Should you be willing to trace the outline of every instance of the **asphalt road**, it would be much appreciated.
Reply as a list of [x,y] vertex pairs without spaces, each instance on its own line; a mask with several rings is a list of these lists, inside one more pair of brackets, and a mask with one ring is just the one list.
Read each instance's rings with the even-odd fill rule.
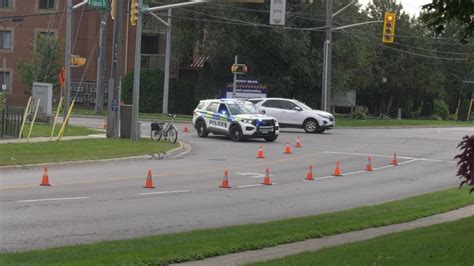
[[[198,138],[193,128],[188,134],[180,132],[180,139],[192,145],[192,151],[180,159],[158,160],[147,159],[59,165],[49,165],[50,187],[40,187],[42,167],[0,168],[0,251],[17,251],[158,234],[196,229],[267,221],[291,217],[309,215],[387,201],[455,186],[460,182],[455,176],[456,166],[453,156],[458,153],[456,147],[463,135],[474,134],[474,128],[353,129],[338,128],[323,134],[306,134],[299,130],[285,130],[274,144],[258,140],[236,143],[222,137]],[[297,136],[301,136],[303,148],[293,148],[293,155],[282,154],[286,142],[294,143]],[[102,126],[102,120],[77,118],[71,121],[75,124]],[[148,168],[152,170],[155,189],[143,189]],[[219,189],[225,168],[229,170],[230,189]],[[270,167],[272,186],[260,186],[266,168]],[[308,164],[312,164],[316,181],[304,181]],[[344,176],[338,177],[330,176],[338,160]],[[372,155],[373,172],[362,171],[366,164],[368,155]],[[265,159],[255,159],[259,144],[264,148]],[[400,166],[390,166],[393,152],[397,153]],[[142,124],[144,134],[148,132],[148,122]]]

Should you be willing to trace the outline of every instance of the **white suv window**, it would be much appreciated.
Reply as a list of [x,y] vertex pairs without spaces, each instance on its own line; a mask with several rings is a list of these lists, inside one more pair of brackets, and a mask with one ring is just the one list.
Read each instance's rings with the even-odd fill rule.
[[262,104],[262,106],[272,108],[277,108],[281,109],[282,108],[280,102],[282,101],[278,100],[268,100]]
[[281,101],[280,104],[281,107],[279,108],[289,110],[294,110],[295,106],[296,107],[298,106],[294,103],[290,101]]

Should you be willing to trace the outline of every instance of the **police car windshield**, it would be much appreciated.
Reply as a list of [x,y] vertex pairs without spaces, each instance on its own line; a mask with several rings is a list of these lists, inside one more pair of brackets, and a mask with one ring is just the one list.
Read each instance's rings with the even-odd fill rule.
[[256,105],[252,103],[227,103],[227,105],[231,114],[233,115],[246,114],[258,114],[262,113],[260,111]]

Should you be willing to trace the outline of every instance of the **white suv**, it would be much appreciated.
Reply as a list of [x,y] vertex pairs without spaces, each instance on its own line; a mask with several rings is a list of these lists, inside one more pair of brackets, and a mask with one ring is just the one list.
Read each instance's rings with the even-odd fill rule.
[[233,141],[240,141],[249,138],[263,138],[267,141],[272,142],[276,140],[279,134],[279,124],[275,118],[262,114],[262,111],[254,104],[250,102],[232,99],[224,99],[220,100],[201,100],[193,113],[193,124],[199,137],[207,137],[209,133],[225,135],[230,136]]
[[302,128],[309,133],[321,133],[327,130],[332,129],[335,125],[335,120],[333,114],[319,110],[314,110],[298,100],[281,98],[258,98],[248,100],[254,103],[261,109],[265,111],[265,113],[278,119],[280,127],[298,128]]

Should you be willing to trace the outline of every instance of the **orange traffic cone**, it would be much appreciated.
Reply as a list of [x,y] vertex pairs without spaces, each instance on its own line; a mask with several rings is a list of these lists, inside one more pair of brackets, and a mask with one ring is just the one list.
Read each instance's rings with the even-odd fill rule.
[[304,179],[309,180],[314,180],[313,176],[313,172],[312,170],[313,168],[311,164],[310,164],[308,168],[308,172],[306,178]]
[[398,165],[397,157],[395,151],[393,157],[393,158],[391,162],[391,165],[396,166]]
[[153,185],[152,176],[151,169],[149,169],[148,172],[146,180],[146,184],[145,184],[144,188],[156,188]]
[[255,158],[264,158],[264,153],[262,147],[263,146],[259,146],[257,154],[257,157]]
[[229,184],[228,177],[228,170],[225,170],[224,174],[224,178],[223,178],[221,186],[218,187],[222,188],[231,188]]
[[339,161],[336,161],[336,166],[334,170],[334,173],[331,175],[336,176],[342,176],[341,171],[339,164]]
[[369,155],[368,160],[368,164],[366,165],[366,169],[364,170],[369,171],[373,171],[373,169],[371,163],[371,158]]
[[263,183],[261,184],[266,185],[272,185],[272,182],[270,180],[269,168],[267,168],[266,171]]
[[299,136],[298,135],[296,140],[295,147],[297,148],[301,148],[302,147],[301,140]]
[[187,133],[189,133],[190,132],[187,126],[187,125],[186,123],[182,131],[182,132]]
[[40,185],[41,186],[50,186],[48,174],[48,169],[46,165],[44,168],[42,179],[42,181]]
[[287,142],[284,150],[284,154],[292,154],[291,146],[290,146],[288,142]]

